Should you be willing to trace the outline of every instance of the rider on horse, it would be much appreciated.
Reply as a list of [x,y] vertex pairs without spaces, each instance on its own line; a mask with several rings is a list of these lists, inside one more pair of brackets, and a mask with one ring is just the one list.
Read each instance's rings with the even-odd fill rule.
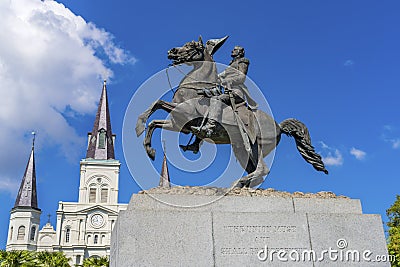
[[[245,80],[248,67],[248,60],[244,58],[244,49],[236,46],[232,54],[233,59],[228,69],[221,75],[218,82],[218,77],[216,64],[212,57],[213,53],[222,45],[223,41],[209,42],[204,46],[201,37],[198,42],[193,41],[185,43],[182,47],[173,48],[168,51],[168,58],[172,60],[174,65],[185,64],[192,66],[192,70],[182,79],[173,97],[172,102],[168,102],[160,99],[156,101],[142,113],[139,115],[136,125],[136,135],[140,136],[146,129],[146,134],[143,144],[148,156],[154,160],[156,152],[151,143],[154,130],[160,128],[172,131],[181,132],[185,134],[193,133],[192,125],[202,125],[205,121],[204,108],[194,104],[201,100],[212,100],[216,95],[217,104],[228,103],[232,110],[227,107],[222,114],[222,120],[218,120],[218,128],[205,126],[205,131],[211,129],[211,137],[206,137],[204,133],[195,132],[196,138],[195,144],[180,147],[184,150],[198,151],[202,137],[207,142],[218,144],[230,144],[238,161],[247,174],[234,183],[237,187],[255,187],[264,181],[264,177],[269,173],[269,168],[263,159],[273,151],[278,144],[282,134],[292,136],[295,140],[297,149],[303,158],[317,170],[328,173],[320,156],[315,150],[311,143],[311,139],[307,128],[303,123],[295,119],[287,119],[278,124],[270,115],[260,110],[253,112],[249,111],[251,107],[256,108],[256,103],[249,96],[247,89],[243,84]],[[146,127],[146,123],[151,115],[160,108],[171,114],[171,119],[163,120],[153,120]],[[213,91],[208,92],[210,86],[221,83],[226,87],[224,95],[220,94],[213,95]],[[215,108],[213,101],[211,114],[215,126],[216,119],[221,118],[221,109]],[[232,70],[241,71],[241,74],[230,75]],[[250,121],[253,114],[255,122]],[[205,104],[212,101],[201,101]],[[226,91],[231,104],[227,100]],[[198,130],[202,131],[202,127]]]
[[[231,105],[239,106],[247,103],[248,107],[253,110],[257,109],[258,105],[251,97],[248,89],[244,84],[248,70],[249,63],[250,63],[248,59],[244,57],[245,53],[244,48],[239,46],[235,46],[231,54],[232,59],[227,69],[218,76],[220,83],[225,89],[225,93],[215,96],[206,94],[206,96],[210,97],[210,101],[209,114],[207,122],[204,126],[191,127],[194,132],[202,132],[207,137],[211,137],[218,122],[222,121],[221,120],[223,104],[234,107]],[[231,92],[231,95],[228,93]]]

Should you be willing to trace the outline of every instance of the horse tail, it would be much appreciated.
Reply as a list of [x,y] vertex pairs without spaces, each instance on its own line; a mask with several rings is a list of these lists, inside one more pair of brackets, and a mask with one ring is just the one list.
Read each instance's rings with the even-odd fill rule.
[[317,171],[322,171],[326,174],[329,174],[325,167],[320,155],[316,153],[314,148],[311,143],[311,139],[307,127],[303,123],[295,119],[291,118],[292,119],[287,119],[281,122],[279,125],[281,129],[286,135],[294,137],[296,144],[298,150],[304,159],[314,167]]

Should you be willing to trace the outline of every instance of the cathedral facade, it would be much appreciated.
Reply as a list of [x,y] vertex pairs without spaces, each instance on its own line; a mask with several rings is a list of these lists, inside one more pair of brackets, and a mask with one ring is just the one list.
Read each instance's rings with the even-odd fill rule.
[[49,222],[39,231],[41,211],[38,206],[37,197],[34,144],[32,149],[16,200],[15,204],[11,211],[6,250],[57,251],[61,251],[71,258],[73,264],[82,264],[84,258],[110,256],[110,245],[111,233],[120,211],[127,209],[127,204],[118,204],[118,194],[120,162],[115,158],[114,151],[115,136],[112,132],[106,86],[105,81],[104,83],[93,128],[88,135],[88,140],[86,157],[80,161],[80,181],[78,202],[59,202],[56,225],[55,229]]

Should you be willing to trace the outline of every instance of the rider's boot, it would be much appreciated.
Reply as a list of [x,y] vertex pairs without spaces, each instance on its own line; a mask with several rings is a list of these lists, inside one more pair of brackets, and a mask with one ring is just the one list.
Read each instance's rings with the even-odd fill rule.
[[185,151],[191,151],[195,154],[197,154],[199,152],[200,146],[203,140],[196,136],[196,137],[195,141],[191,144],[187,145],[179,145],[182,150]]
[[206,136],[207,137],[211,137],[213,133],[214,133],[218,122],[218,118],[222,116],[222,105],[223,103],[217,98],[219,97],[213,97],[210,99],[209,114],[208,119],[206,124],[205,125],[201,127],[197,127],[193,126],[191,128],[195,133],[199,133],[200,132]]

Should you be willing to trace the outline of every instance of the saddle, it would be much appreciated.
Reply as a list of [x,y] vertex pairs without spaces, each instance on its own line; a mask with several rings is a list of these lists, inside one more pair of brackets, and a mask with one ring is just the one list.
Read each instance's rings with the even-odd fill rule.
[[[236,105],[236,109],[243,127],[246,133],[249,137],[251,143],[254,144],[255,142],[258,130],[258,125],[256,117],[254,112],[248,108],[245,102]],[[237,124],[234,112],[231,106],[225,106],[222,111],[222,124],[235,126]],[[209,102],[210,98],[206,97],[202,97],[196,104],[196,111],[200,114],[206,114],[207,110],[209,107]]]

